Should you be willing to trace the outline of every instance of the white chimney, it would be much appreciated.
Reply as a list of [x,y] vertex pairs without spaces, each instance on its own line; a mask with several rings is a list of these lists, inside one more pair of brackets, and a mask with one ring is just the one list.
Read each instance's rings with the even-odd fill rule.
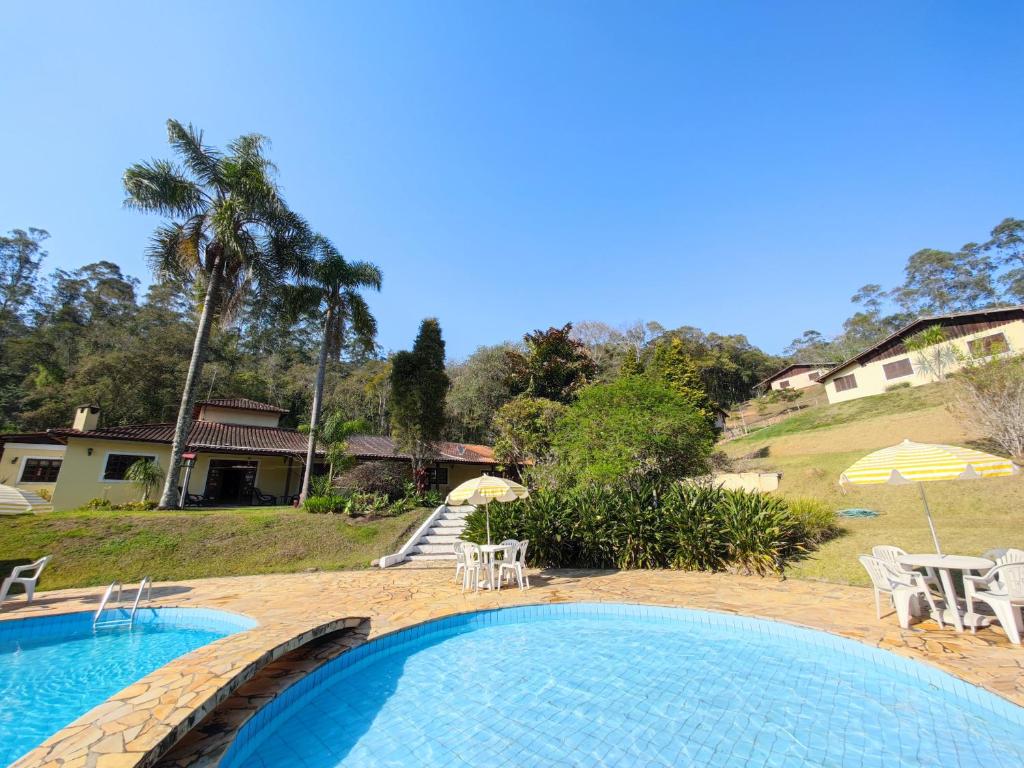
[[100,410],[98,406],[90,405],[80,405],[76,409],[72,426],[74,430],[83,431],[89,431],[95,429],[98,424]]

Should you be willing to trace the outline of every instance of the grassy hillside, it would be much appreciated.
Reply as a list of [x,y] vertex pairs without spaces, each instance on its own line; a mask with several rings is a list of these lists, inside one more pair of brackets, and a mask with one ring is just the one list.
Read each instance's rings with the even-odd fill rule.
[[50,553],[55,557],[44,573],[40,588],[47,589],[105,584],[117,579],[130,583],[148,575],[157,581],[217,576],[367,567],[373,559],[394,550],[429,511],[421,508],[399,516],[368,522],[355,522],[344,516],[310,514],[287,507],[261,507],[230,510],[193,510],[178,512],[152,512],[77,511],[34,516],[0,517],[0,573],[6,574],[13,566]]
[[[865,584],[869,581],[855,558],[877,544],[895,544],[909,551],[929,551],[933,549],[917,486],[888,485],[842,490],[837,483],[840,473],[863,455],[906,438],[918,441],[971,445],[981,438],[946,408],[947,384],[912,388],[841,404],[806,409],[785,421],[744,438],[724,444],[723,448],[742,468],[782,471],[781,493],[788,496],[813,496],[829,502],[834,508],[865,507],[882,513],[877,518],[842,519],[843,534],[791,570],[792,576]],[[1024,480],[1019,476],[1005,479],[928,483],[926,488],[944,551],[977,555],[990,547],[1024,546]]]

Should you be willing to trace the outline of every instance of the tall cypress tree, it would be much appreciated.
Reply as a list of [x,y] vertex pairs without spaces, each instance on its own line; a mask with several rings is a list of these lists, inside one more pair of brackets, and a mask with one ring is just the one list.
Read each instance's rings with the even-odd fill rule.
[[399,352],[393,356],[391,377],[392,393],[391,411],[393,436],[399,448],[412,456],[414,478],[421,491],[425,485],[424,463],[434,454],[433,443],[441,438],[445,424],[445,399],[449,386],[449,379],[445,371],[445,346],[438,321],[434,318],[427,318],[422,322],[412,350]]

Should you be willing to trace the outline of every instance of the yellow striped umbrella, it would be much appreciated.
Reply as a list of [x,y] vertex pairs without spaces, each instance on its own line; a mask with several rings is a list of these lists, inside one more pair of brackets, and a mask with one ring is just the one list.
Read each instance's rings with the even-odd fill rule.
[[942,554],[922,482],[945,480],[1005,477],[1018,473],[1019,469],[1011,460],[971,449],[957,446],[918,443],[906,439],[898,445],[876,451],[858,460],[840,476],[839,485],[918,484],[937,553]]
[[0,485],[0,514],[44,513],[53,511],[52,504],[35,493],[27,490],[6,485]]
[[[444,502],[448,505],[453,505],[469,504],[474,506],[487,505],[492,501],[509,502],[528,497],[530,491],[519,483],[503,478],[484,475],[464,482],[450,492]],[[486,515],[487,543],[491,543],[488,508]]]

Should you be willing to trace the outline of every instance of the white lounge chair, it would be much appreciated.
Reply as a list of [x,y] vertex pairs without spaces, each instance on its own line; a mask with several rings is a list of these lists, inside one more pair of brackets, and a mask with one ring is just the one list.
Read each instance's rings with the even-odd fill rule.
[[[919,573],[915,568],[899,563],[899,557],[906,555],[906,551],[898,547],[889,545],[880,545],[872,548],[872,556],[882,560],[891,566],[894,570],[911,573]],[[924,576],[925,583],[934,591],[941,593],[942,589],[939,579],[933,568],[926,568]]]
[[504,559],[500,563],[497,581],[500,590],[504,576],[515,576],[520,589],[529,588],[529,580],[526,571],[526,556],[529,540],[525,540],[518,542],[514,542],[514,546],[507,549]]
[[15,567],[9,577],[5,578],[0,588],[0,608],[6,598],[12,585],[19,584],[24,587],[28,603],[32,602],[34,591],[40,576],[52,556],[47,555],[30,564]]
[[940,628],[944,627],[942,616],[927,584],[923,574],[898,570],[885,561],[873,556],[861,555],[859,559],[871,578],[873,584],[877,618],[882,619],[880,595],[884,593],[888,594],[896,610],[900,626],[904,629],[909,629],[910,617],[920,615],[918,597],[924,597],[932,613],[936,617]]
[[462,592],[466,592],[472,582],[475,591],[479,591],[480,583],[485,567],[480,546],[469,542],[463,544],[464,563]]
[[1024,608],[1024,562],[1008,562],[996,566],[983,576],[964,576],[965,596],[968,612],[974,613],[974,601],[981,601],[990,606],[1012,643],[1020,645],[1022,632],[1024,634],[1024,620],[1021,613]]

